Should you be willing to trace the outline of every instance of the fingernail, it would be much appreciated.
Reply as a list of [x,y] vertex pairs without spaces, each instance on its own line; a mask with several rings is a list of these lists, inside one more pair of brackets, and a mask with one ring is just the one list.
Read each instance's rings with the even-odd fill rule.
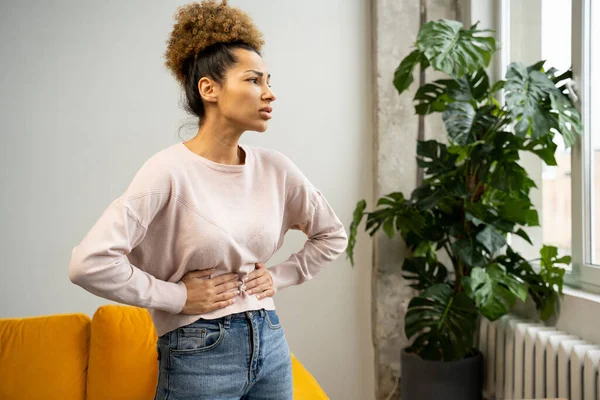
[[236,299],[232,299],[231,302],[232,303],[236,303]]
[[260,294],[256,296],[258,298],[256,299],[261,299],[262,295],[260,295]]
[[251,289],[247,291],[248,294],[252,294],[253,292],[253,290]]

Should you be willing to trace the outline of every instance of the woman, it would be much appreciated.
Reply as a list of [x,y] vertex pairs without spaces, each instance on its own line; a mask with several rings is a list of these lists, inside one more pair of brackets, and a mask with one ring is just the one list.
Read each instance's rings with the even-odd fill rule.
[[[204,2],[187,5],[178,11],[165,56],[167,66],[183,87],[187,100],[186,109],[199,118],[199,129],[193,139],[169,147],[155,154],[142,166],[125,192],[111,204],[73,252],[70,264],[70,278],[74,283],[103,298],[149,309],[158,335],[159,379],[155,399],[292,399],[291,358],[272,298],[277,291],[310,279],[345,250],[348,241],[344,227],[322,195],[287,157],[273,150],[238,144],[239,139],[245,131],[264,132],[272,115],[271,104],[276,98],[269,85],[270,76],[259,52],[264,41],[246,14],[223,3]],[[299,229],[309,237],[303,248],[284,262],[266,269],[265,264],[283,243],[284,235],[290,229]]]

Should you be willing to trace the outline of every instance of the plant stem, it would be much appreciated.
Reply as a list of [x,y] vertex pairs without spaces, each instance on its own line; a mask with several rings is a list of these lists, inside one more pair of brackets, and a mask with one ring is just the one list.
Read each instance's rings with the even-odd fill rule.
[[462,291],[462,286],[463,268],[462,262],[459,258],[458,260],[458,264],[456,272],[455,287],[455,293]]
[[446,237],[446,240],[443,245],[452,263],[455,270],[456,272],[457,266],[456,260],[451,251],[448,245],[449,245],[450,241],[448,237]]

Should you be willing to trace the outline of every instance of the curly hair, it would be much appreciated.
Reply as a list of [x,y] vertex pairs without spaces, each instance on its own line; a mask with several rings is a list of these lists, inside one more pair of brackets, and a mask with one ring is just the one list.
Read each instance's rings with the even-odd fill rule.
[[202,55],[203,51],[216,44],[236,44],[251,48],[259,54],[264,42],[261,32],[256,28],[248,15],[240,9],[228,6],[226,0],[220,3],[205,0],[200,3],[195,2],[179,8],[175,16],[176,22],[171,33],[165,55],[165,65],[173,74],[179,83],[185,86],[189,71],[190,64]]

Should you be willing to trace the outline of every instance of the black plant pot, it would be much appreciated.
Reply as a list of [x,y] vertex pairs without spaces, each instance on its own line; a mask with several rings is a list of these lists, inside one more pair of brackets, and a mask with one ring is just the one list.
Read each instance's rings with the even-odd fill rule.
[[414,353],[408,353],[403,349],[401,355],[401,400],[481,400],[483,387],[483,355],[479,352],[471,357],[456,361],[449,362],[424,360]]

